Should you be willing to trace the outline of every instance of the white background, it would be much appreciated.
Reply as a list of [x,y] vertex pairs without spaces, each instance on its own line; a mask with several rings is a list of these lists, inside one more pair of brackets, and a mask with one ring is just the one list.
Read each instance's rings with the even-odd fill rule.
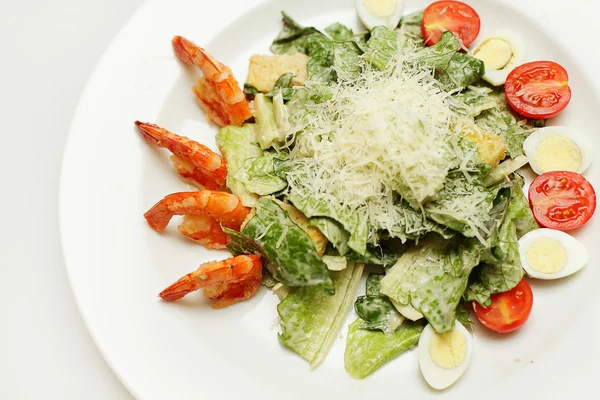
[[[112,38],[142,0],[114,0],[94,1],[72,0],[34,1],[0,0],[0,134],[3,151],[0,160],[2,226],[0,236],[0,399],[58,398],[63,399],[131,399],[104,361],[91,340],[80,318],[69,287],[59,244],[57,222],[57,187],[62,150],[71,119],[80,94],[94,66]],[[567,45],[576,41],[587,43],[591,51],[578,55],[585,70],[592,77],[597,73],[597,28],[594,17],[600,10],[600,3],[587,4],[584,0],[571,0],[567,10],[564,2],[544,0],[510,0],[527,6],[542,23],[560,31],[562,20],[581,18],[581,31],[566,31],[554,36]],[[198,23],[210,13],[210,1],[198,0]],[[81,221],[81,233],[94,228],[94,220]],[[81,202],[94,193],[80,193]],[[595,76],[596,88],[600,87],[600,77]],[[88,122],[102,125],[102,119]]]

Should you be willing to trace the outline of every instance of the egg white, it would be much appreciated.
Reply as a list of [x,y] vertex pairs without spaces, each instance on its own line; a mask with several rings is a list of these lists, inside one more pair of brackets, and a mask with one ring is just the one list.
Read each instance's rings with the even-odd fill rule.
[[582,174],[589,168],[592,160],[592,155],[591,153],[593,146],[590,140],[586,135],[572,129],[565,127],[552,126],[537,129],[524,141],[523,146],[524,151],[529,161],[531,167],[539,176],[544,172],[537,163],[535,157],[537,149],[542,141],[546,138],[552,136],[560,136],[568,138],[578,146],[581,152],[582,157],[581,164],[577,172],[577,173]]
[[520,35],[510,30],[503,29],[498,31],[493,34],[478,40],[473,45],[470,54],[473,55],[480,45],[491,39],[496,38],[501,39],[507,42],[512,46],[513,56],[506,66],[498,70],[491,70],[486,67],[483,79],[494,86],[500,86],[504,84],[510,72],[525,61],[526,47],[523,40]]
[[374,27],[383,25],[392,30],[396,29],[402,16],[403,16],[405,0],[396,0],[396,8],[394,12],[391,16],[384,18],[380,18],[372,14],[365,8],[363,4],[363,0],[356,0],[356,8],[359,18],[365,27],[370,30]]
[[[587,264],[589,257],[587,250],[583,244],[569,234],[557,230],[542,228],[530,232],[523,236],[519,241],[519,250],[521,262],[523,267],[529,276],[533,278],[545,280],[550,280],[562,278],[571,275],[580,270]],[[560,271],[553,274],[540,272],[535,270],[528,264],[527,255],[528,248],[537,240],[542,238],[546,238],[553,239],[561,243],[565,249],[567,254],[567,262],[564,268]]]
[[467,348],[466,356],[463,362],[455,368],[449,369],[443,368],[434,363],[429,353],[429,345],[435,332],[429,324],[425,327],[421,335],[418,345],[418,349],[419,367],[424,378],[431,387],[438,390],[444,389],[455,383],[465,372],[469,364],[472,351],[472,337],[468,330],[458,321],[456,320],[454,328],[465,336]]

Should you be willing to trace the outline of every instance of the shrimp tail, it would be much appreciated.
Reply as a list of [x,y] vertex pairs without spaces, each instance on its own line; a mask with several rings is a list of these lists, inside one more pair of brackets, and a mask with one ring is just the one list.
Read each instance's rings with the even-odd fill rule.
[[192,274],[188,274],[181,278],[177,281],[159,293],[159,297],[167,301],[173,301],[180,300],[188,294],[198,289],[196,284],[196,280],[192,278]]

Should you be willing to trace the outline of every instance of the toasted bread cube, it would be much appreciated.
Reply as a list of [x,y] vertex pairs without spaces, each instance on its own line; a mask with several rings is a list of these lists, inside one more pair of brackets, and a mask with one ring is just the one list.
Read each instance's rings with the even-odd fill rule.
[[260,91],[265,93],[272,90],[277,79],[281,76],[290,72],[295,75],[292,81],[292,85],[298,86],[303,85],[307,78],[307,65],[309,57],[302,53],[286,54],[267,56],[269,55],[254,55],[250,58],[249,65],[248,76],[246,82],[254,86]]
[[478,151],[483,162],[495,167],[499,164],[499,162],[505,158],[506,154],[506,145],[500,136],[497,135],[475,126],[461,130],[463,137],[469,141],[477,145]]

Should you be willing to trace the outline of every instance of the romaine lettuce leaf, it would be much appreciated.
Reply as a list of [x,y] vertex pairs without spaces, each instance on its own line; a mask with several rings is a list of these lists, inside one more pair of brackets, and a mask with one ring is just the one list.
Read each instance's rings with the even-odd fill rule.
[[[290,87],[292,78],[294,77],[294,74],[290,72],[291,73],[286,73],[279,77],[275,83],[273,88],[270,92],[266,94],[266,96],[273,99],[277,94],[281,93],[283,100],[288,101],[290,100],[295,92],[295,90]],[[252,93],[255,95],[257,93]]]
[[455,38],[453,33],[449,31],[445,31],[441,36],[439,41],[434,45],[423,49],[416,53],[416,57],[414,61],[415,62],[422,65],[431,67],[439,71],[444,70],[448,67],[452,59],[461,48],[460,42]]
[[474,83],[478,82],[483,76],[485,72],[484,62],[476,58],[463,53],[457,52],[451,59],[447,67],[437,72],[436,77],[446,91],[457,90],[457,89],[461,90]]
[[359,316],[365,323],[363,328],[373,330],[379,330],[387,334],[393,333],[402,323],[404,319],[397,311],[389,300],[383,296],[373,296],[365,295],[357,298],[354,304],[355,310]]
[[332,219],[327,217],[314,217],[310,219],[310,225],[318,228],[334,247],[338,251],[339,255],[343,256],[349,251],[348,242],[350,238],[350,235],[339,223]]
[[[520,282],[524,275],[520,260],[518,238],[530,230],[537,228],[526,199],[519,186],[515,185],[512,191],[512,195],[503,221],[497,232],[495,244],[491,249],[486,249],[482,254],[482,264],[473,271],[465,296],[466,301],[474,300],[482,305],[487,306],[491,305],[490,296],[495,293],[504,292],[512,289]],[[517,230],[517,223],[521,225],[521,229]]]
[[379,330],[389,335],[395,331],[402,323],[404,319],[398,312],[388,298],[380,294],[381,279],[385,276],[381,274],[370,274],[366,283],[366,294],[357,298],[354,304],[355,311],[364,322],[364,329]]
[[225,231],[231,236],[231,243],[227,246],[234,255],[259,252],[263,258],[263,264],[273,274],[274,278],[290,287],[302,287],[313,286],[328,293],[333,295],[334,287],[328,269],[316,251],[315,245],[308,234],[291,220],[287,213],[273,200],[266,198],[261,198],[255,206],[256,213],[246,224],[240,233],[233,233],[229,230]]
[[[519,239],[526,234],[531,231],[539,228],[528,202],[527,198],[523,192],[522,187],[523,183],[521,177],[521,181],[515,179],[515,185],[513,191],[513,195],[511,199],[511,205],[509,213],[516,228],[517,234],[517,238]],[[515,176],[520,178],[517,173]]]
[[395,32],[390,30],[383,26],[376,26],[371,31],[370,37],[366,44],[362,58],[380,70],[384,70],[387,66],[391,59],[398,52],[398,36]]
[[361,67],[360,60],[361,51],[355,42],[350,41],[346,42],[336,42],[333,46],[333,67],[336,73],[338,79],[343,81],[357,78],[360,74],[362,69]]
[[348,264],[348,260],[346,257],[342,256],[327,255],[323,255],[322,258],[323,261],[327,266],[330,271],[341,271],[347,268]]
[[308,55],[308,39],[315,37],[324,37],[324,35],[313,27],[303,27],[295,22],[291,17],[284,12],[282,12],[284,27],[272,44],[270,48],[271,51],[276,54],[293,53],[301,52]]
[[346,372],[354,378],[363,379],[387,362],[413,347],[417,344],[424,326],[419,322],[405,321],[396,331],[389,335],[384,334],[383,332],[364,329],[364,322],[360,319],[358,319],[349,325],[344,359]]
[[362,255],[366,254],[367,250],[368,231],[367,220],[367,216],[359,211],[353,212],[344,210],[339,206],[333,203],[328,204],[321,200],[312,197],[307,193],[301,193],[296,189],[292,189],[288,197],[291,203],[309,218],[320,217],[328,217],[340,223],[346,231],[350,233],[350,237],[347,243],[348,247]]
[[483,183],[486,187],[492,186],[501,182],[507,178],[510,175],[517,171],[528,163],[528,158],[524,155],[520,155],[513,159],[507,159],[502,162],[495,168],[492,171],[486,178]]
[[335,41],[343,41],[352,40],[354,34],[352,30],[344,25],[338,22],[337,22],[329,26],[324,29],[327,34]]
[[493,89],[486,86],[469,86],[467,89],[451,97],[450,107],[455,111],[469,118],[474,118],[480,115],[484,111],[496,107],[497,103],[496,99],[491,95],[494,91]]
[[525,124],[526,121],[517,121],[513,114],[507,109],[502,108],[507,107],[504,103],[504,106],[497,107],[484,111],[475,119],[475,123],[482,128],[501,137],[507,146],[507,153],[511,158],[515,158],[520,155],[523,155],[523,141],[532,133],[532,128]]
[[235,195],[239,197],[245,207],[253,207],[258,200],[258,196],[247,189],[243,182],[236,178],[235,175],[247,159],[260,156],[262,152],[256,141],[256,129],[254,124],[246,124],[241,127],[229,126],[220,129],[216,136],[216,141],[220,150],[227,162],[227,170],[226,185]]
[[328,83],[336,80],[336,72],[333,66],[334,50],[334,42],[324,37],[308,38],[308,54],[310,57],[307,67],[309,80],[315,82]]
[[251,99],[253,99],[256,94],[260,93],[260,92],[256,87],[249,83],[244,83],[244,87],[243,90],[245,95]]
[[255,95],[254,103],[255,117],[257,124],[256,139],[263,150],[267,149],[274,146],[282,144],[285,140],[285,133],[280,131],[275,118],[272,101],[262,93],[260,93]]
[[454,235],[454,231],[429,219],[425,213],[421,210],[415,210],[405,201],[400,200],[395,202],[394,206],[389,208],[388,216],[392,218],[373,221],[377,229],[387,232],[391,238],[397,238],[404,242],[411,240],[417,241],[422,237],[432,232],[437,233],[446,238],[450,238]]
[[366,284],[366,290],[365,294],[368,296],[376,296],[380,295],[381,285],[381,281],[385,276],[385,274],[372,273],[367,277]]
[[422,21],[424,12],[422,11],[417,11],[410,14],[404,16],[400,19],[398,27],[399,26],[408,25],[412,25],[417,26],[421,28]]
[[309,362],[312,370],[321,364],[338,334],[342,324],[345,319],[354,298],[355,293],[361,278],[364,266],[350,262],[347,268],[339,272],[332,272],[333,281],[335,288],[335,295],[329,296],[321,290],[315,287],[293,288],[277,308],[280,320],[282,332],[279,336],[280,342],[298,354]]
[[398,259],[399,255],[396,251],[379,246],[368,244],[364,254],[360,254],[353,250],[350,250],[346,255],[347,258],[356,262],[367,264],[378,265],[385,267],[393,265]]
[[283,156],[275,152],[266,152],[259,156],[246,159],[235,175],[235,179],[243,183],[248,191],[260,195],[266,195],[279,192],[287,187],[287,183],[284,178],[284,174],[278,174],[275,169],[275,160],[281,160]]
[[461,172],[452,172],[448,177],[446,184],[435,200],[425,205],[425,210],[429,218],[438,223],[459,232],[468,237],[476,237],[484,244],[487,240],[487,236],[492,233],[486,228],[491,219],[490,215],[496,195],[495,191],[484,187],[479,182],[470,182]]
[[440,333],[450,330],[453,326],[455,318],[455,311],[467,286],[469,276],[474,267],[479,264],[480,256],[480,250],[479,245],[472,241],[461,243],[455,240],[444,240],[434,235],[422,241],[404,253],[393,267],[388,270],[381,283],[381,293],[401,304],[409,304],[424,315],[435,330]]

